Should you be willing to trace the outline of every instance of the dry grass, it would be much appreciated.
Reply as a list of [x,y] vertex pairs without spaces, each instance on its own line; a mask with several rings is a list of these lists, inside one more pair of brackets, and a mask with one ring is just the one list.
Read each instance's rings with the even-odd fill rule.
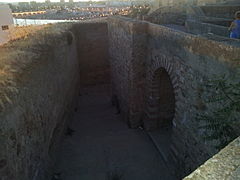
[[46,27],[50,25],[43,25],[41,26],[27,26],[17,27],[10,29],[9,36],[10,41],[13,41],[18,40],[23,38],[27,38],[30,35],[34,33],[39,30],[46,28]]
[[48,55],[52,53],[55,46],[61,43],[67,43],[67,38],[66,31],[71,27],[67,24],[59,24],[55,25],[33,26],[28,27],[18,28],[12,31],[10,36],[11,40],[10,42],[0,47],[0,112],[3,111],[7,104],[12,103],[15,95],[19,92],[19,86],[22,81],[23,74],[30,70],[35,65],[33,64],[42,63],[40,62],[43,58],[43,56]]

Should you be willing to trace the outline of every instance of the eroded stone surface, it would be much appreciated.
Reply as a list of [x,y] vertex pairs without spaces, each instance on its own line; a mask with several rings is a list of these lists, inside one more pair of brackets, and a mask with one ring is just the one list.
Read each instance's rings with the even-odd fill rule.
[[[105,83],[110,81],[105,77],[109,70],[107,60],[107,27],[106,23],[94,23],[90,24],[86,24],[85,28],[92,28],[92,31],[86,32],[81,24],[72,24],[54,25],[45,33],[38,33],[34,35],[39,38],[32,44],[32,39],[28,38],[14,42],[8,47],[13,49],[7,56],[13,63],[9,67],[17,65],[17,69],[24,68],[23,73],[18,73],[13,80],[14,85],[17,84],[18,92],[17,96],[11,97],[13,101],[8,103],[3,111],[0,108],[0,180],[42,180],[51,179],[52,173],[52,167],[55,155],[55,149],[66,127],[66,123],[70,119],[75,107],[76,98],[79,94],[80,79],[80,63],[82,63],[82,57],[86,60],[97,60],[91,64],[85,64],[85,71],[91,72],[81,77],[87,83],[92,84],[101,82]],[[82,51],[78,51],[81,47],[84,43],[86,49]],[[95,54],[94,58],[90,52],[90,49]],[[43,45],[38,40],[45,40]],[[82,38],[83,33],[87,39]],[[14,47],[19,47],[17,52]]]
[[[170,154],[174,155],[176,167],[175,173],[182,177],[190,173],[204,162],[216,152],[215,148],[201,138],[201,132],[198,127],[198,123],[195,119],[197,113],[201,113],[204,109],[204,104],[200,98],[202,85],[205,80],[212,78],[217,74],[231,74],[235,66],[234,59],[240,59],[240,47],[227,42],[214,41],[206,38],[185,33],[159,25],[129,19],[117,17],[109,19],[109,34],[110,58],[112,73],[113,91],[119,98],[124,118],[133,127],[141,125],[148,126],[151,130],[160,126],[156,114],[154,103],[159,98],[153,95],[158,85],[156,82],[161,83],[160,79],[154,78],[157,71],[162,68],[169,74],[175,97],[175,115],[172,121],[172,134],[168,137],[172,142]],[[167,84],[162,84],[163,89]],[[123,45],[125,41],[127,45]]]
[[[109,65],[106,61],[107,53],[105,49],[96,44],[95,37],[102,43],[106,40],[100,35],[104,32],[104,37],[109,37],[109,53],[111,65],[112,91],[119,99],[123,119],[128,123],[129,127],[136,128],[146,124],[147,119],[151,119],[151,129],[159,127],[159,120],[150,117],[155,117],[153,104],[158,97],[152,95],[159,87],[158,78],[153,78],[157,71],[163,67],[171,82],[167,87],[172,87],[175,98],[175,112],[171,124],[171,133],[167,138],[173,143],[169,145],[170,153],[176,164],[173,172],[181,178],[200,165],[216,152],[212,146],[202,140],[201,133],[198,128],[198,124],[195,120],[195,115],[204,109],[204,105],[200,98],[202,83],[218,74],[229,74],[235,72],[236,60],[240,58],[240,49],[238,44],[232,44],[228,41],[209,39],[184,33],[170,28],[146,22],[116,17],[108,19],[108,35],[106,24],[85,25],[91,28],[95,27],[99,32],[90,31],[86,36],[81,33],[81,37],[76,37],[83,27],[84,33],[88,32],[84,25],[75,25],[75,28],[81,27],[75,31],[69,27],[55,37],[54,32],[46,44],[41,46],[39,56],[35,59],[32,53],[28,53],[28,45],[24,46],[18,54],[14,54],[10,57],[25,61],[34,63],[20,64],[25,67],[24,72],[18,75],[15,80],[19,82],[19,93],[0,115],[0,139],[1,143],[0,150],[0,173],[1,180],[17,180],[47,179],[51,173],[52,157],[55,151],[57,141],[62,134],[67,120],[71,119],[75,98],[79,93],[80,78],[91,81],[91,84],[107,81],[98,77],[106,77]],[[214,178],[212,174],[207,174],[209,170],[213,172],[217,169],[224,169],[226,165],[227,173],[221,175],[215,174],[217,178],[225,177],[234,178],[239,177],[239,159],[234,158],[239,156],[239,140],[236,141],[225,149],[204,167],[196,172],[201,180],[206,172],[208,178]],[[79,72],[81,64],[79,62],[87,62],[85,73],[80,77]],[[58,36],[58,43],[51,49],[52,40]],[[93,52],[103,56],[91,56],[90,48],[94,48]],[[86,47],[80,50],[85,43],[76,41],[87,40]],[[82,53],[90,53],[83,55],[77,53],[77,49]],[[91,64],[88,60],[94,60],[95,65]],[[69,41],[69,35],[73,35],[73,39]],[[107,42],[104,47],[108,48]],[[97,60],[102,60],[99,64]],[[92,159],[91,163],[96,162]]]
[[210,159],[201,166],[191,174],[187,177],[183,179],[185,180],[207,180],[211,179],[216,180],[238,180],[240,177],[240,138],[237,138],[236,140],[231,143],[217,154]]

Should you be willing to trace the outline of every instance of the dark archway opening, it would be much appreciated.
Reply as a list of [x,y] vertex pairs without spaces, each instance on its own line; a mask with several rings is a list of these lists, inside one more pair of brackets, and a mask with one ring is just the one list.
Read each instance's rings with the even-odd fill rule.
[[152,91],[152,97],[155,102],[155,112],[157,119],[157,125],[159,128],[164,127],[171,127],[172,125],[172,121],[174,117],[175,111],[175,98],[173,85],[172,85],[170,77],[166,70],[163,68],[159,68],[154,74],[153,78]]
[[175,114],[175,97],[174,88],[170,76],[167,71],[163,68],[158,68],[153,74],[151,83],[147,109],[147,117],[144,126],[148,130],[148,134],[161,156],[164,161],[166,167],[172,171],[172,179],[178,179],[176,173],[175,175],[176,169],[176,158],[172,151],[173,121]]

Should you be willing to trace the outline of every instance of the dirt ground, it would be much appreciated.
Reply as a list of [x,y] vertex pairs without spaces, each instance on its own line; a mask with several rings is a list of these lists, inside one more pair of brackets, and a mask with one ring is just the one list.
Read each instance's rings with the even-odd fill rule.
[[129,129],[126,124],[121,120],[120,115],[116,115],[116,109],[111,104],[109,92],[106,85],[99,87],[94,87],[83,90],[79,98],[79,102],[77,111],[69,127],[74,131],[71,136],[65,136],[58,150],[57,155],[58,157],[56,165],[55,173],[59,173],[58,177],[62,180],[173,180],[168,169],[166,168],[162,159],[152,142],[143,130],[139,129]]

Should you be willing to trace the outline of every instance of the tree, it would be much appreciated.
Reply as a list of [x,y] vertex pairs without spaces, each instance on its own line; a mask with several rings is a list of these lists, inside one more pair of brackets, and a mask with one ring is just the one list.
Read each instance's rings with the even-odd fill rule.
[[201,97],[205,104],[208,109],[203,113],[198,115],[197,119],[202,122],[200,126],[201,129],[204,130],[205,136],[204,134],[204,139],[210,141],[216,141],[216,149],[221,149],[227,145],[231,141],[239,135],[240,127],[240,84],[239,79],[237,79],[238,74],[233,77],[226,77],[225,75],[217,77],[212,80],[207,81],[203,88],[203,93]]

